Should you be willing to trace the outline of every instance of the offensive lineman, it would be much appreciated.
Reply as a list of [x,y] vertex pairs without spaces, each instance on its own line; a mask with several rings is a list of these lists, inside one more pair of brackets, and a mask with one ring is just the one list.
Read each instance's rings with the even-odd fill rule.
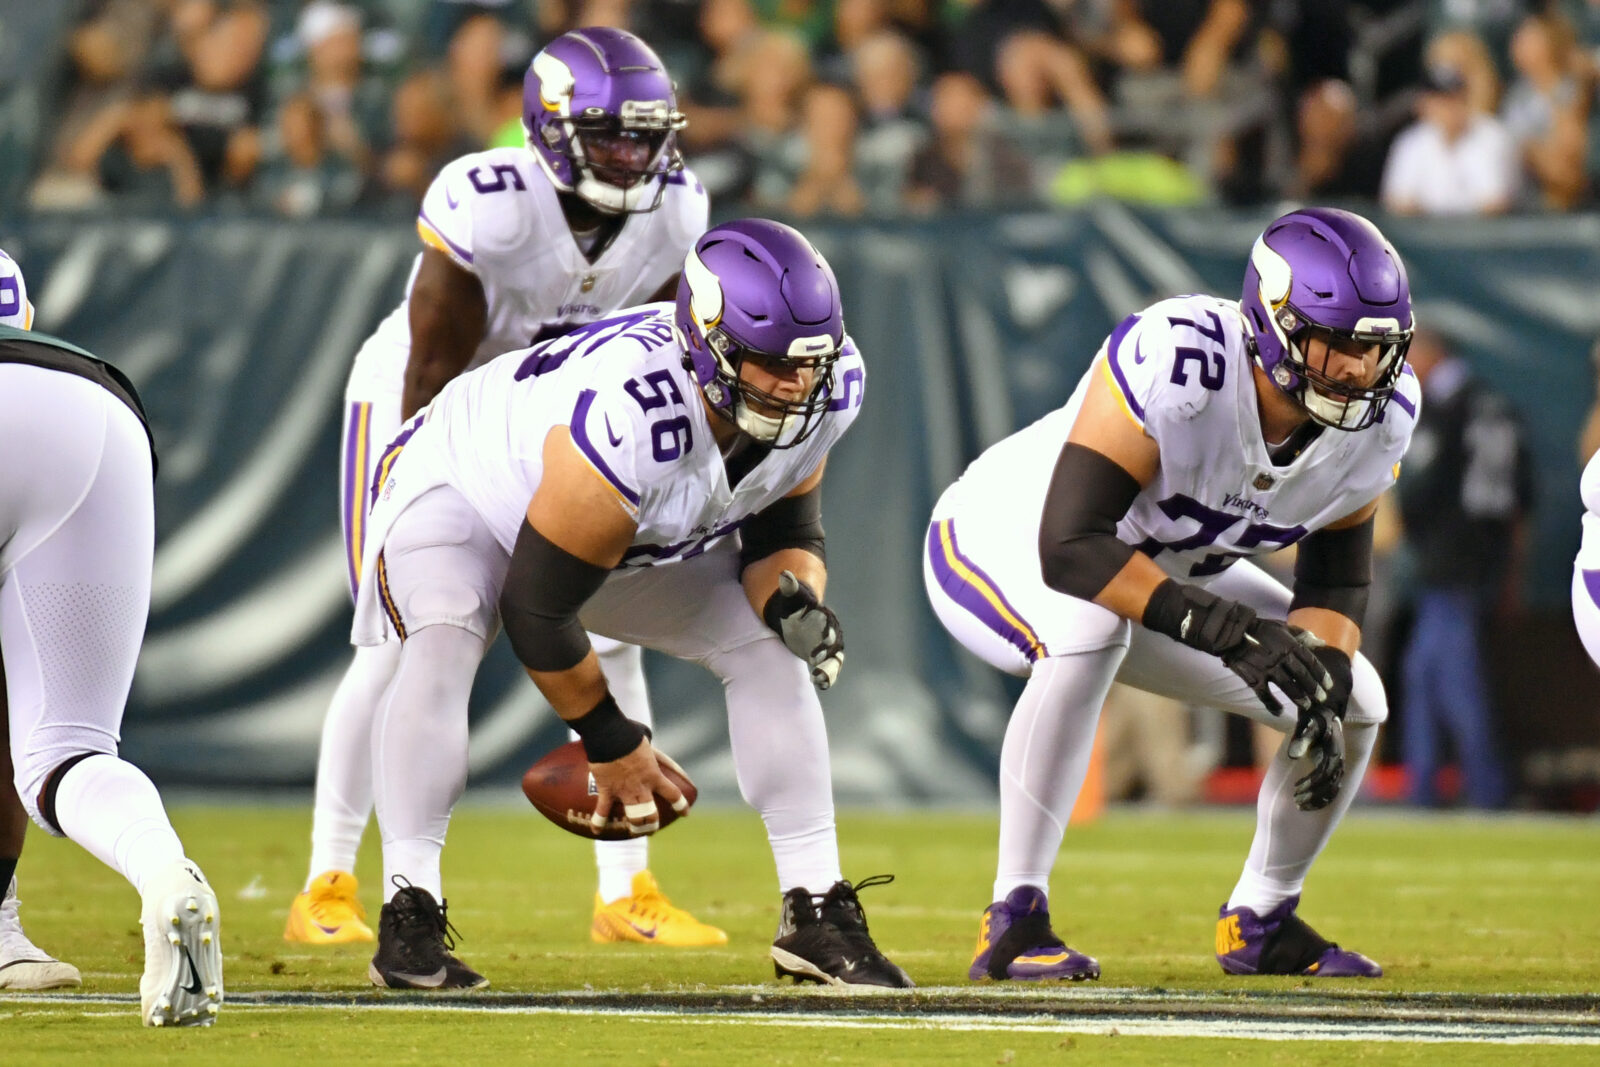
[[[119,371],[64,340],[0,324],[0,454],[12,458],[0,472],[0,719],[5,719],[14,793],[37,825],[55,836],[69,837],[129,880],[141,896],[146,965],[140,983],[140,1014],[145,1025],[210,1026],[224,998],[217,897],[174,833],[155,787],[140,770],[116,756],[120,726],[148,614],[154,538],[153,445],[137,391]],[[32,310],[15,263],[0,252],[0,310],[10,323],[29,324]],[[0,919],[0,944],[10,958],[21,931],[10,889]],[[0,870],[9,884],[15,855]],[[9,835],[10,803],[0,802]]]
[[[76,966],[54,959],[30,941],[21,927],[15,874],[18,864],[28,821],[27,811],[12,785],[14,775],[8,744],[0,753],[0,835],[0,955],[0,990],[37,991],[79,986],[82,978]],[[32,329],[33,310],[20,267],[0,249],[0,324],[23,330]],[[0,662],[0,733],[8,733],[3,662]]]
[[[620,307],[671,297],[683,256],[707,224],[707,197],[678,155],[674,134],[685,124],[663,65],[649,47],[627,31],[595,27],[563,34],[534,59],[525,78],[524,114],[527,148],[498,148],[465,156],[445,166],[424,197],[417,223],[423,245],[405,299],[360,350],[347,385],[340,515],[353,594],[359,579],[368,497],[382,448],[451,378],[499,354],[553,337]],[[285,939],[317,944],[372,940],[351,871],[372,805],[372,718],[395,668],[395,647],[359,648],[334,697],[323,730],[317,775],[312,854],[307,881],[289,911]],[[646,868],[648,844],[641,841],[595,843],[599,880],[591,935],[595,941],[633,941],[662,945],[725,944],[726,935],[669,903]],[[595,642],[614,692],[633,718],[650,723],[640,649],[603,640]]]
[[742,220],[708,230],[687,256],[675,303],[645,305],[495,361],[450,383],[392,447],[403,449],[382,480],[371,518],[352,640],[363,645],[398,645],[399,669],[375,721],[375,787],[388,893],[369,977],[390,987],[473,988],[485,980],[449,953],[439,866],[445,830],[466,776],[466,703],[476,665],[501,622],[532,679],[586,746],[601,813],[620,801],[632,833],[656,830],[654,794],[681,805],[681,794],[661,773],[646,727],[622,713],[585,633],[588,629],[704,665],[724,682],[737,781],[766,824],[784,897],[773,957],[779,974],[840,985],[910,986],[910,979],[878,951],[869,934],[856,891],[840,874],[824,723],[813,685],[830,686],[844,660],[839,621],[826,606],[820,484],[828,452],[856,417],[864,389],[864,365],[844,330],[837,282],[822,256],[795,230],[766,220]]
[[[1378,977],[1378,963],[1324,940],[1296,914],[1304,878],[1358,789],[1388,704],[1376,672],[1357,651],[1370,578],[1373,517],[1379,496],[1393,483],[1417,416],[1420,391],[1404,362],[1413,322],[1408,281],[1398,255],[1370,222],[1347,212],[1312,207],[1272,221],[1254,245],[1239,303],[1200,295],[1164,300],[1125,320],[1114,330],[1067,405],[984,452],[935,505],[924,561],[926,586],[940,620],[972,653],[1028,681],[1009,723],[1001,755],[998,875],[969,974],[972,979],[1097,979],[1100,964],[1066,946],[1050,927],[1047,880],[1087,769],[1098,713],[1112,681],[1249,716],[1290,734],[1260,788],[1256,836],[1242,875],[1220,912],[1214,949],[1225,973]],[[1244,558],[1298,544],[1292,592]]]

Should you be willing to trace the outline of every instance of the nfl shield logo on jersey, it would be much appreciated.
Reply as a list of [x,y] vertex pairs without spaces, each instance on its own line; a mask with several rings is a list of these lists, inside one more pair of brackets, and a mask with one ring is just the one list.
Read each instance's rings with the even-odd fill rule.
[[597,275],[593,274],[588,274],[583,277],[580,286],[580,291],[584,293],[590,292],[595,286],[597,279]]
[[1270,489],[1275,484],[1275,479],[1273,475],[1263,472],[1257,474],[1254,479],[1252,484],[1256,490],[1263,491]]

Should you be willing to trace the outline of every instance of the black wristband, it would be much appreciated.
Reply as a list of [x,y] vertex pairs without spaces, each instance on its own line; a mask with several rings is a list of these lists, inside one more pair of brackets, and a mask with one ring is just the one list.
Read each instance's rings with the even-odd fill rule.
[[1181,627],[1191,603],[1185,595],[1186,590],[1193,594],[1216,599],[1210,594],[1179,582],[1169,577],[1162,581],[1151,594],[1142,616],[1141,623],[1145,628],[1182,641]]
[[567,720],[567,726],[578,734],[590,763],[607,763],[621,758],[634,751],[642,740],[651,737],[650,729],[626,717],[609,691],[596,706],[578,719]]

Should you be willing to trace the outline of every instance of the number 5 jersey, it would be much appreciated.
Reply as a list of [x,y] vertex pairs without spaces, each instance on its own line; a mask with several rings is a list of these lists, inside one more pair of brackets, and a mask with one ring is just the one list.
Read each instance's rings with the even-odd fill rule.
[[1161,449],[1156,479],[1141,491],[1118,527],[1119,538],[1147,553],[1174,578],[1197,579],[1223,571],[1237,558],[1271,553],[1361,508],[1394,483],[1416,420],[1421,389],[1408,367],[1376,426],[1355,433],[1326,428],[1288,464],[1274,464],[1262,434],[1247,331],[1236,302],[1198,295],[1166,299],[1122,321],[1110,335],[1066,405],[984,451],[940,500],[934,518],[958,517],[960,527],[1007,525],[1003,537],[1038,578],[1038,526],[1051,474],[1092,379],[1106,381],[1128,415]]

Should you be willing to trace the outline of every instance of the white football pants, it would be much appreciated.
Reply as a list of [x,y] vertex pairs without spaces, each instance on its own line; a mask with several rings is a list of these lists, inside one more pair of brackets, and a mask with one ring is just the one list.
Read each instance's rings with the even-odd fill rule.
[[[471,506],[451,487],[430,489],[404,508],[385,541],[382,598],[392,610],[393,631],[407,634],[400,646],[398,671],[380,706],[374,728],[374,793],[384,848],[386,896],[397,874],[441,897],[440,859],[450,813],[466,778],[466,698],[479,658],[498,628],[497,605],[509,557]],[[821,893],[839,879],[828,749],[822,711],[806,667],[756,615],[738,582],[737,545],[731,540],[692,560],[615,573],[585,606],[580,619],[593,632],[700,664],[717,676],[725,687],[732,753],[741,793],[765,821],[782,890],[802,886]]]

